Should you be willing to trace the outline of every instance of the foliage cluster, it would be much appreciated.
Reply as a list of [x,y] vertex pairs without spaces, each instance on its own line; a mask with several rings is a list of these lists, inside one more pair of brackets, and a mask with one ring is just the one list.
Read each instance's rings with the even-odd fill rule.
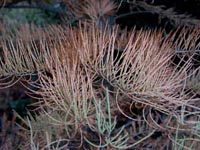
[[[178,28],[173,32],[167,33],[163,30],[150,30],[122,29],[115,24],[116,19],[123,16],[115,16],[117,11],[125,1],[120,1],[103,0],[99,1],[91,0],[63,0],[61,6],[61,1],[32,1],[30,6],[40,7],[52,12],[52,7],[57,7],[56,11],[65,23],[53,24],[42,26],[35,25],[28,22],[19,23],[15,26],[9,25],[3,19],[0,30],[0,89],[7,88],[19,82],[27,89],[26,93],[37,102],[31,104],[35,109],[29,110],[25,117],[17,113],[15,118],[19,118],[18,124],[13,120],[9,123],[16,131],[17,137],[22,139],[17,146],[13,144],[14,149],[30,149],[34,150],[45,149],[154,149],[162,150],[171,149],[179,150],[186,149],[197,149],[200,144],[200,136],[199,115],[200,111],[199,86],[195,83],[199,81],[199,67],[194,67],[194,58],[198,53],[200,45],[200,31],[198,26],[189,26],[198,24],[198,20],[189,19],[187,15],[178,15],[171,10],[165,10],[161,7],[152,5],[145,1],[126,1],[133,6],[157,13],[168,18],[175,26],[182,25],[182,20],[187,27]],[[4,140],[8,142],[0,147],[7,150],[10,142],[16,140],[11,137]],[[12,2],[4,0],[3,7],[11,7]],[[179,61],[175,63],[174,56],[179,56]],[[9,122],[5,115],[2,122]]]

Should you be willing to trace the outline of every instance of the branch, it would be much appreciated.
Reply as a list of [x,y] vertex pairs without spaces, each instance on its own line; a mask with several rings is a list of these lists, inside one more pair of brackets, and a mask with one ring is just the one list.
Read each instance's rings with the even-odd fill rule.
[[10,2],[5,1],[7,0],[2,0],[4,1],[1,0],[0,1],[3,1],[1,2],[0,3],[0,7],[2,7],[14,5],[20,2],[24,2],[27,1],[30,5],[31,1],[32,0],[13,0]]
[[140,14],[156,14],[156,12],[150,11],[135,11],[133,12],[125,13],[117,16],[113,19],[115,20],[125,17],[132,15],[133,15],[137,14],[135,15]]
[[193,53],[191,54],[196,53],[200,53],[200,50],[198,49],[196,50],[178,50],[177,49],[176,54],[184,54]]

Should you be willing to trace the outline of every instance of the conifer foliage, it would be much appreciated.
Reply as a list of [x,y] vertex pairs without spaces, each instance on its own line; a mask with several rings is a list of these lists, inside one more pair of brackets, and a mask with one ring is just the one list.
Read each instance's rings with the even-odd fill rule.
[[[38,27],[32,24],[22,24],[11,29],[2,23],[0,29],[0,89],[7,88],[19,82],[27,88],[27,94],[38,101],[32,104],[37,109],[29,112],[27,116],[23,117],[19,115],[16,116],[21,119],[19,136],[22,140],[19,146],[20,149],[112,149],[136,149],[141,148],[166,149],[197,148],[200,142],[199,123],[200,104],[197,95],[190,85],[189,79],[198,73],[199,67],[193,68],[193,57],[200,45],[199,40],[200,32],[199,27],[177,29],[175,32],[166,34],[164,30],[147,31],[143,29],[137,31],[135,27],[130,31],[123,29],[116,25],[111,25],[108,16],[114,12],[118,5],[112,1],[106,0],[99,1],[87,0],[82,3],[69,1],[64,2],[72,9],[69,11],[74,13],[73,17],[78,18],[83,15],[90,16],[86,20],[82,20],[78,22],[76,27],[68,25],[50,25],[44,28]],[[174,55],[179,56],[181,52],[178,63],[174,63]],[[30,79],[33,75],[37,76],[37,80]]]

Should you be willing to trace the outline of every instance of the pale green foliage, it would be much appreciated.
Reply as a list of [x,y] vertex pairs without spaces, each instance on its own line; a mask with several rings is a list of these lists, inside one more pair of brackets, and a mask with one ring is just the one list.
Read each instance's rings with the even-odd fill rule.
[[185,136],[182,132],[181,134],[181,130],[178,125],[178,127],[177,127],[175,135],[175,138],[173,142],[173,149],[176,150],[193,150],[198,147],[199,147],[200,141],[200,123],[199,118],[194,124],[192,128],[191,126],[192,133],[190,134],[186,134]]
[[197,93],[200,93],[200,73],[199,69],[197,70],[193,73],[191,71],[191,74],[187,81],[188,86]]
[[[113,147],[111,148],[121,149],[125,149],[133,147],[141,142],[146,139],[150,137],[154,132],[154,131],[145,137],[132,144],[127,144],[130,135],[128,133],[124,133],[124,127],[120,127],[122,128],[117,132],[119,133],[115,133],[116,123],[116,119],[115,117],[113,121],[112,119],[113,117],[111,116],[110,97],[108,90],[107,88],[106,90],[106,102],[107,114],[104,114],[106,113],[102,111],[105,110],[101,107],[103,107],[100,101],[99,103],[94,97],[94,101],[96,110],[97,129],[96,129],[99,134],[100,141],[99,145],[96,145],[86,138],[85,139],[88,143],[95,147],[99,148],[103,148],[109,146]],[[105,143],[101,143],[101,141],[105,141]],[[104,140],[100,139],[103,138]],[[94,125],[93,128],[95,128]]]

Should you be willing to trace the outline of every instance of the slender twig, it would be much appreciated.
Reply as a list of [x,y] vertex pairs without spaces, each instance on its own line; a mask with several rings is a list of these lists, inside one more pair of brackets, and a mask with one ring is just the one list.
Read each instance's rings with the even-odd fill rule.
[[[3,0],[3,5],[0,5],[0,7],[10,6],[15,5],[21,2],[28,2],[30,5],[31,1],[32,0],[14,0],[10,2],[8,2],[5,0],[4,2]],[[2,0],[0,0],[0,1],[1,1]],[[1,3],[0,2],[0,4],[1,4]]]
[[195,50],[184,50],[180,49],[182,50],[175,50],[177,51],[174,53],[179,54],[194,53],[200,53],[200,50],[199,49]]
[[117,16],[113,19],[115,20],[126,17],[132,15],[133,15],[137,14],[135,15],[140,14],[156,14],[156,12],[150,11],[135,11],[133,12],[125,13]]

